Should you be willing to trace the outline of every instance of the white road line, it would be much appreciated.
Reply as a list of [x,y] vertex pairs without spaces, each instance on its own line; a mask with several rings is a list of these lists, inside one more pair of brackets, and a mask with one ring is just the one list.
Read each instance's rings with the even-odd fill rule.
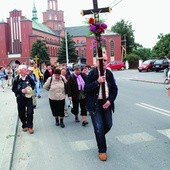
[[141,132],[143,133],[135,133],[127,135],[116,136],[116,140],[117,139],[122,143],[127,145],[130,144],[139,143],[143,142],[152,141],[156,139],[157,138],[155,138],[147,133],[145,132]]
[[[115,136],[116,139],[123,144],[127,145],[139,143],[146,142],[150,142],[155,140],[158,139],[146,132],[142,132],[140,133],[134,133],[126,135]],[[82,151],[94,149],[97,149],[97,145],[95,140],[84,140],[82,141],[78,141],[70,142],[70,143],[72,150],[77,151]],[[170,139],[170,129],[164,129],[162,130],[158,130],[156,131],[167,137]],[[108,142],[109,145],[107,146],[111,146],[112,144],[112,142]]]
[[168,113],[170,113],[170,111],[156,107],[145,103],[140,103],[142,104],[152,108],[154,108],[161,111]]
[[166,129],[162,130],[157,130],[158,132],[166,136],[170,139],[170,129]]
[[[150,104],[149,107],[147,105],[144,105],[141,103],[141,104],[136,103],[136,105],[148,109],[148,110],[151,110],[155,112],[160,113],[160,114],[170,117],[170,114],[166,114],[169,113],[169,111],[163,109],[152,106]],[[162,112],[162,111],[166,111],[166,113],[165,112]],[[161,110],[163,110],[161,111]]]
[[79,141],[71,142],[70,144],[72,149],[76,151],[80,151],[92,149],[96,149],[97,148],[95,140],[82,140],[84,141]]

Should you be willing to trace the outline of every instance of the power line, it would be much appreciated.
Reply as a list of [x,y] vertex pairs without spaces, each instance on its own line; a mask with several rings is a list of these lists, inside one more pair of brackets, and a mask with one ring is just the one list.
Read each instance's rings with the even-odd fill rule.
[[[114,0],[109,6],[112,8],[119,4],[122,0],[120,0],[117,2],[116,3],[117,0]],[[113,5],[112,6],[112,4],[113,4]]]

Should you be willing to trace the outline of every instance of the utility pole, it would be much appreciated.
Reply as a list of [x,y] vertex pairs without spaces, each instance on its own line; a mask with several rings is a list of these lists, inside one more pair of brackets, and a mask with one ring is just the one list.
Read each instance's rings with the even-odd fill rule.
[[66,54],[66,64],[67,66],[69,62],[68,55],[68,46],[67,35],[67,31],[65,29],[65,40]]
[[126,35],[125,33],[124,38],[122,41],[122,61],[123,59],[126,55]]

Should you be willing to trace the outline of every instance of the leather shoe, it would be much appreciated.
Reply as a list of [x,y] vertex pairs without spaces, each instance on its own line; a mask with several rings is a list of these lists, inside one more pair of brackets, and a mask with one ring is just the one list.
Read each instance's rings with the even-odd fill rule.
[[80,119],[79,121],[78,116],[75,116],[75,122],[80,122]]
[[23,128],[23,130],[22,128],[23,132],[27,132],[28,130],[28,128]]
[[83,121],[82,124],[82,126],[85,126],[89,123],[87,121]]
[[60,123],[61,128],[64,128],[65,127],[64,123]]
[[60,125],[59,122],[56,122],[56,126],[59,126]]
[[28,128],[29,133],[31,134],[35,133],[34,132],[33,128]]
[[106,161],[107,159],[107,154],[105,153],[99,153],[99,159],[102,161]]

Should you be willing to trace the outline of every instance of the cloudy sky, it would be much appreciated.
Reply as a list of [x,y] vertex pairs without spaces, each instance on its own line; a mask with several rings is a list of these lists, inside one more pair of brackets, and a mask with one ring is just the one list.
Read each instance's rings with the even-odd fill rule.
[[[158,40],[157,37],[160,33],[166,34],[170,33],[169,10],[169,0],[98,0],[98,7],[106,7],[110,6],[113,7],[111,13],[100,14],[100,16],[105,22],[109,27],[109,28],[117,22],[118,22],[122,19],[132,24],[132,28],[135,32],[134,31],[135,38],[135,42],[141,44],[147,48],[152,48]],[[84,23],[89,16],[81,16],[80,13],[82,9],[89,9],[93,8],[93,0],[58,0],[58,9],[64,11],[65,26],[77,26],[84,25]],[[0,7],[0,19],[6,21],[6,18],[9,17],[9,12],[15,9],[22,10],[22,14],[28,18],[32,19],[32,9],[34,0],[27,0],[29,1],[21,0],[4,0]],[[38,12],[39,22],[42,22],[42,12],[45,12],[47,8],[47,0],[35,0],[35,4]],[[117,2],[118,4],[114,6]]]

